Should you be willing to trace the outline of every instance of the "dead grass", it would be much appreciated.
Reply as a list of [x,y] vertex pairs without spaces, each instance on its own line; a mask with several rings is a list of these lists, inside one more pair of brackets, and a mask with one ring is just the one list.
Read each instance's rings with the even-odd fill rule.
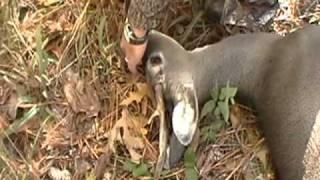
[[[141,160],[151,168],[156,161],[158,153],[157,122],[147,126],[145,123],[153,110],[152,97],[143,77],[134,77],[126,71],[119,44],[124,18],[124,2],[112,0],[103,1],[99,0],[84,1],[78,0],[1,0],[0,5],[0,44],[0,179],[59,179],[58,177],[68,179],[92,179],[96,176],[108,179],[129,179],[133,176],[121,167],[128,159]],[[242,179],[246,177],[259,176],[272,179],[269,170],[261,137],[252,123],[246,122],[238,127],[227,127],[220,132],[215,144],[200,143],[198,158],[199,173],[205,177],[228,179]],[[174,37],[188,49],[211,43],[229,35],[222,26],[204,23],[199,13],[192,12],[190,5],[176,0],[160,30]],[[282,10],[283,18],[276,21],[273,25],[275,31],[285,34],[309,22],[315,23],[319,22],[319,5],[291,4],[294,11]],[[122,124],[119,132],[112,129],[122,117],[125,110],[135,126]],[[182,165],[163,176],[169,179],[180,179],[185,176]],[[117,146],[112,154],[109,140],[112,132]],[[126,129],[127,139],[122,139],[122,128]],[[129,144],[120,141],[135,141]],[[261,165],[268,172],[261,171]],[[135,146],[136,142],[143,143]],[[210,160],[203,158],[210,156]],[[296,10],[303,9],[301,13]]]

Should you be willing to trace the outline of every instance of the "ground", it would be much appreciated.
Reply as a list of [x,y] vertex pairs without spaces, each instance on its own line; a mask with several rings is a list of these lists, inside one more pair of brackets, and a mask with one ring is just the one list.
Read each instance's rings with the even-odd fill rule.
[[[127,71],[119,44],[125,15],[123,2],[119,0],[93,0],[89,1],[73,0],[1,0],[0,5],[0,130],[0,179],[94,179],[98,178],[111,179],[149,179],[158,156],[158,122],[147,124],[148,119],[154,110],[152,91],[142,75],[134,76]],[[226,122],[216,121],[210,122],[203,120],[196,153],[188,151],[180,165],[170,171],[165,170],[161,176],[168,179],[179,179],[196,175],[204,179],[273,179],[273,174],[264,140],[256,127],[255,118],[251,110],[239,104],[230,106],[230,119]],[[214,42],[232,34],[248,32],[245,28],[229,27],[211,23],[190,6],[189,1],[181,1],[175,0],[159,30],[177,39],[185,48],[190,49]],[[288,33],[309,23],[319,24],[320,12],[320,5],[312,1],[287,0],[287,9],[278,9],[277,20],[270,24],[266,30],[282,34]]]

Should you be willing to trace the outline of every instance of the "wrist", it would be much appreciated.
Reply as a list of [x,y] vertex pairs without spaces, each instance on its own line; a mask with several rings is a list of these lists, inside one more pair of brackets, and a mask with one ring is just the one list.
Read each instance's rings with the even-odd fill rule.
[[146,30],[142,28],[138,28],[132,27],[132,29],[134,33],[138,38],[142,38],[146,36],[147,36],[147,30]]
[[139,28],[133,27],[131,26],[127,19],[126,20],[124,28],[124,36],[127,42],[129,42],[131,44],[139,45],[144,44],[147,40],[148,32],[147,30],[143,28]]

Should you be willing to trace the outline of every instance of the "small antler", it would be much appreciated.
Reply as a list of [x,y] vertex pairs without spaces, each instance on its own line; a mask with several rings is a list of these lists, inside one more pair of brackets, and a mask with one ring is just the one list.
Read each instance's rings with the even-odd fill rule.
[[159,117],[160,121],[159,140],[159,155],[158,159],[154,173],[154,179],[157,180],[160,178],[160,175],[165,163],[166,157],[166,151],[168,144],[167,145],[168,139],[168,132],[167,125],[165,121],[165,107],[163,97],[163,92],[162,85],[157,83],[154,87],[156,99],[157,106],[155,111],[151,116],[148,122],[149,123],[151,123],[153,119],[157,116]]

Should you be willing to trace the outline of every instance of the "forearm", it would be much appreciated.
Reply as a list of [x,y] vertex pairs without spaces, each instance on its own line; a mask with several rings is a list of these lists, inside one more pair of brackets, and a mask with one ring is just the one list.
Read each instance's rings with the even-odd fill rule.
[[127,16],[129,22],[135,29],[144,30],[149,30],[158,27],[165,16],[167,12],[170,1],[171,0],[131,0]]

